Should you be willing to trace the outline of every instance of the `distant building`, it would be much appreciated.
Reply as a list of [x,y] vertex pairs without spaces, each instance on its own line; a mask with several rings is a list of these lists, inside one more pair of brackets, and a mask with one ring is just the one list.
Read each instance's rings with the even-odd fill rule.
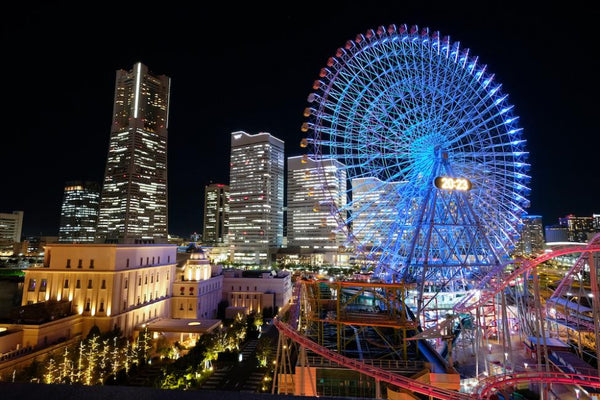
[[116,78],[114,104],[108,154],[101,200],[96,240],[100,243],[166,243],[168,235],[167,224],[167,136],[170,94],[170,77],[151,74],[146,66],[138,62],[131,70],[117,70]]
[[229,232],[230,244],[233,248],[233,254],[234,262],[246,264],[263,265],[269,264],[271,260],[271,249],[281,247],[283,240],[284,163],[284,142],[267,133],[261,133],[252,135],[240,131],[231,133],[230,184],[230,203]]
[[223,299],[228,302],[229,307],[244,308],[247,313],[258,312],[262,312],[269,308],[275,312],[290,301],[292,293],[291,275],[289,271],[282,271],[278,273],[274,271],[264,270],[244,270],[230,269],[223,271]]
[[569,233],[567,228],[563,226],[559,225],[549,225],[545,227],[545,237],[547,242],[565,242],[569,241]]
[[23,219],[24,211],[14,211],[11,213],[0,213],[0,254],[4,253],[9,254],[13,253],[14,244],[21,242]]
[[524,255],[535,255],[543,252],[545,248],[544,231],[542,221],[542,217],[538,215],[527,215],[522,218],[523,225],[521,229],[521,236],[515,247],[515,252]]
[[59,243],[59,236],[27,236],[25,240],[27,247],[27,255],[38,255],[43,254],[45,246],[49,244]]
[[574,216],[572,213],[563,217],[559,218],[559,224],[547,226],[545,228],[547,242],[579,242],[581,243],[589,241],[593,236],[600,232],[600,214],[594,214],[589,217]]
[[346,172],[343,165],[335,160],[316,161],[305,156],[288,157],[287,216],[287,247],[297,246],[309,249],[319,249],[329,251],[336,251],[344,242],[346,238],[344,232],[339,230],[334,213],[346,206]]
[[72,181],[66,183],[61,211],[60,225],[59,230],[59,242],[68,243],[93,243],[95,239],[96,228],[98,221],[98,215],[100,191],[98,182],[92,182]]
[[229,185],[221,184],[210,184],[205,186],[204,213],[204,219],[202,239],[203,243],[211,245],[227,244],[228,240],[229,222],[229,200],[230,194]]
[[221,300],[222,292],[223,275],[221,273],[220,266],[215,265],[211,265],[205,253],[198,247],[194,245],[190,245],[186,251],[190,256],[182,269],[178,271],[173,286],[172,310],[171,313],[172,318],[195,319],[206,319],[217,318],[218,305]]
[[352,179],[352,195],[353,205],[352,209],[355,213],[352,225],[352,234],[356,238],[357,242],[365,246],[380,246],[391,240],[387,235],[389,234],[387,227],[394,223],[395,219],[397,198],[396,198],[398,191],[395,186],[404,184],[401,182],[386,182],[374,177],[366,177]]

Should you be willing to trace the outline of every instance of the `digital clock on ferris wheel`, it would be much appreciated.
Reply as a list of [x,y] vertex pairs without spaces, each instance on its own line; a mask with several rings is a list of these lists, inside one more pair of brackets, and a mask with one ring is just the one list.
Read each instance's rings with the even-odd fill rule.
[[434,186],[439,189],[444,190],[448,190],[467,191],[471,190],[472,186],[471,182],[465,178],[456,178],[440,176],[435,178],[434,182]]

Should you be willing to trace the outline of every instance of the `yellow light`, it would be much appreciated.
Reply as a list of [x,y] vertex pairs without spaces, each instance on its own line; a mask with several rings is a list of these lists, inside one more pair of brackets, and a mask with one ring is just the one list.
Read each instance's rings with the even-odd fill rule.
[[201,325],[201,323],[196,321],[192,321],[194,322],[189,322],[188,325],[191,326],[196,326]]

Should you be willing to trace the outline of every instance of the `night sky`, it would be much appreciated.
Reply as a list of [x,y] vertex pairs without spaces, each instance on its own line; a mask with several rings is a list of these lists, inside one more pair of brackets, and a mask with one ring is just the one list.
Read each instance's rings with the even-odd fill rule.
[[1,25],[2,120],[0,213],[24,209],[24,234],[57,235],[64,182],[70,180],[102,180],[107,154],[116,69],[129,69],[140,60],[154,73],[172,77],[169,137],[169,232],[187,237],[192,231],[201,231],[204,185],[211,181],[228,183],[230,131],[268,132],[286,141],[286,156],[300,154],[302,113],[313,82],[329,57],[349,39],[379,25],[407,23],[436,30],[471,49],[509,96],[523,127],[532,166],[531,214],[543,214],[545,224],[554,224],[558,217],[570,213],[585,215],[600,211],[598,154],[600,135],[598,127],[600,59],[597,28],[600,13],[575,2],[563,2],[571,8],[538,8],[520,3],[495,2],[492,9],[483,2],[458,5],[451,2],[346,2],[337,5],[323,0],[273,3],[247,2],[242,6],[220,1],[216,12],[192,10],[190,4],[173,2],[85,2],[12,5],[2,10]]

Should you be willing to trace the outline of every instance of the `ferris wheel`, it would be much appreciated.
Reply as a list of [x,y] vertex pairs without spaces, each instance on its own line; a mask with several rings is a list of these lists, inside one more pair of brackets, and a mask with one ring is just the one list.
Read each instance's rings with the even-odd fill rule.
[[[465,287],[495,266],[504,262],[518,235],[519,224],[528,204],[528,155],[516,115],[500,85],[475,56],[455,42],[425,28],[389,25],[360,34],[340,48],[321,70],[309,96],[302,131],[313,133],[302,142],[308,147],[309,156],[318,161],[335,160],[342,164],[348,181],[345,204],[334,210],[339,229],[347,234],[349,244],[361,255],[363,263],[387,281],[430,282],[449,288]],[[321,189],[333,198],[340,193],[328,192],[334,186],[327,181],[327,174],[321,173]]]

